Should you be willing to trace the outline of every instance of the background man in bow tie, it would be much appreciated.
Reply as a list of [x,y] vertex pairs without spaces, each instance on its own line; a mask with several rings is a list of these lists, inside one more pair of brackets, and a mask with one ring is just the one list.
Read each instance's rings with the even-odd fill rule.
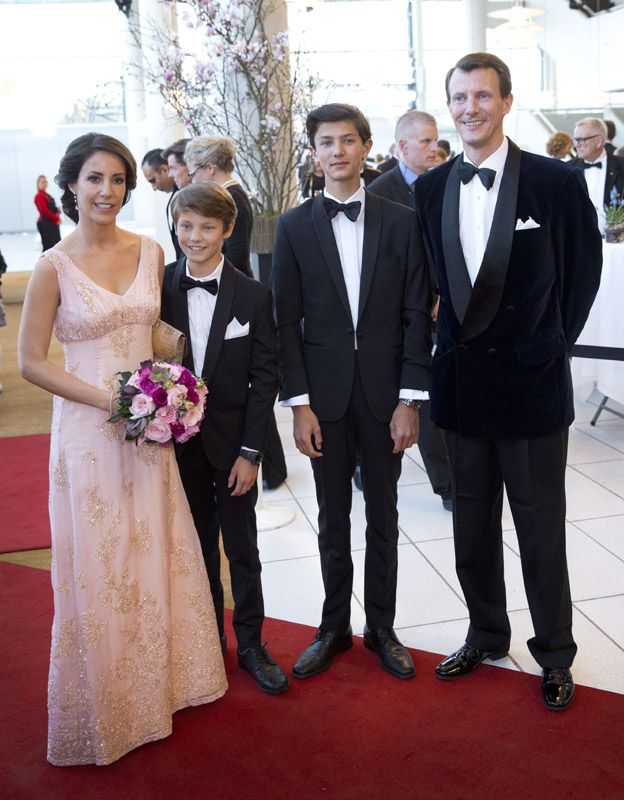
[[[386,172],[367,186],[370,192],[414,209],[414,193],[413,188],[417,179],[434,166],[438,144],[438,132],[435,118],[426,112],[411,109],[398,119],[395,128],[395,151],[398,155],[399,160],[394,168]],[[448,459],[441,431],[431,422],[429,402],[424,402],[419,412],[419,438],[418,445],[433,491],[441,497],[444,508],[450,511],[452,506]]]
[[329,104],[313,110],[306,120],[312,155],[320,161],[326,180],[324,192],[280,217],[273,254],[272,278],[281,376],[280,399],[293,408],[294,436],[298,449],[311,458],[319,507],[319,546],[325,595],[319,632],[294,665],[293,674],[299,678],[311,677],[329,667],[334,656],[352,646],[350,611],[353,576],[350,544],[351,478],[358,449],[367,518],[364,598],[366,618],[365,645],[379,654],[382,666],[398,678],[409,678],[415,673],[411,658],[394,633],[398,534],[397,487],[403,450],[418,441],[418,400],[426,397],[431,347],[430,324],[431,290],[415,211],[368,193],[360,184],[360,168],[372,145],[369,123],[358,108],[341,104]]
[[583,171],[589,195],[597,212],[600,230],[604,233],[605,215],[604,206],[610,203],[611,193],[614,188],[621,200],[624,196],[624,159],[607,152],[605,148],[608,134],[605,122],[598,118],[584,118],[575,125],[573,140],[579,157],[570,162],[572,166]]
[[577,649],[572,634],[572,614],[565,545],[565,475],[568,429],[574,417],[569,352],[584,325],[599,284],[601,265],[601,240],[581,173],[560,162],[520,151],[503,133],[503,121],[513,104],[509,68],[493,54],[475,53],[463,57],[446,75],[448,107],[463,143],[464,153],[418,179],[416,186],[416,204],[440,291],[436,352],[432,364],[431,413],[434,422],[445,431],[453,480],[453,512],[456,566],[471,618],[465,644],[437,666],[436,673],[443,680],[469,675],[485,658],[500,659],[508,653],[511,631],[506,611],[501,520],[504,486],[507,492],[516,530],[527,597],[535,633],[527,645],[543,671],[542,696],[549,709],[565,709],[575,692],[570,668]]

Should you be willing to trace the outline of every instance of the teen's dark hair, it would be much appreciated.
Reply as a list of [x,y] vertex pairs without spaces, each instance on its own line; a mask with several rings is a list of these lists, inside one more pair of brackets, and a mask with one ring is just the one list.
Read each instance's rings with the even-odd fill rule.
[[75,205],[74,195],[69,188],[69,184],[76,182],[83,165],[93,154],[99,151],[108,152],[120,158],[125,166],[126,190],[123,206],[130,200],[130,193],[136,186],[136,177],[137,173],[135,160],[128,148],[120,141],[108,135],[97,133],[88,133],[73,140],[69,145],[61,161],[58,174],[54,178],[55,183],[64,191],[61,200],[64,213],[77,223],[78,219],[78,211]]
[[184,156],[186,147],[191,140],[190,138],[184,138],[178,140],[163,150],[161,155],[166,164],[169,155],[174,155],[177,162],[185,167],[186,163]]
[[357,107],[351,105],[339,103],[332,103],[318,107],[309,113],[306,120],[306,130],[311,147],[315,146],[315,136],[318,129],[321,124],[327,122],[339,122],[348,121],[353,123],[359,136],[364,143],[371,138],[371,131],[369,121]]
[[445,85],[447,100],[450,100],[449,86],[452,74],[457,69],[467,73],[477,69],[493,69],[497,73],[499,81],[499,87],[501,98],[506,98],[512,93],[512,82],[509,68],[502,60],[493,54],[481,52],[465,55],[458,61],[454,67],[449,70],[446,76]]
[[208,218],[220,219],[224,225],[224,230],[228,229],[236,219],[237,209],[231,194],[219,184],[213,181],[205,181],[194,184],[190,184],[177,192],[174,197],[171,206],[171,213],[174,221],[177,225],[180,214],[185,211],[192,211],[203,217]]
[[141,164],[142,168],[146,165],[153,169],[163,167],[167,167],[167,161],[163,157],[161,148],[156,148],[148,151],[143,157]]

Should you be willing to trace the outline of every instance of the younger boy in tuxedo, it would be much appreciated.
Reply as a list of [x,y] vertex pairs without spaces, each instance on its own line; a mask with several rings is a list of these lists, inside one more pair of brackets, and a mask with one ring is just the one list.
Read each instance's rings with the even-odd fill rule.
[[278,695],[289,687],[285,674],[260,642],[264,614],[255,512],[258,467],[262,459],[268,426],[277,390],[278,379],[271,290],[244,275],[221,255],[222,241],[231,235],[237,211],[230,194],[214,181],[187,186],[177,194],[171,208],[183,256],[165,268],[161,318],[185,333],[188,345],[183,364],[205,379],[209,392],[200,434],[177,448],[178,465],[202,547],[210,581],[223,647],[223,590],[220,582],[218,529],[212,522],[217,515],[229,564],[234,602],[233,625],[237,637],[239,666],[251,673],[261,691]]

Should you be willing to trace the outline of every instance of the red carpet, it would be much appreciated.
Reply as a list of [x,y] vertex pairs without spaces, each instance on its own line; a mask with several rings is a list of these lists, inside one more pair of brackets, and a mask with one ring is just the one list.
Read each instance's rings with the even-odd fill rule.
[[50,438],[48,434],[38,434],[29,436],[0,438],[0,462],[3,466],[2,471],[0,527],[0,552],[7,552],[50,547],[50,532],[48,514],[48,476],[49,442]]
[[[337,658],[330,671],[314,679],[293,683],[290,692],[274,698],[261,694],[235,664],[232,631],[226,664],[231,688],[224,698],[211,706],[184,710],[175,716],[172,737],[140,748],[109,767],[54,768],[46,763],[46,688],[51,608],[49,573],[0,563],[0,611],[2,618],[0,745],[0,796],[9,800],[179,800],[387,800],[474,800],[621,800],[624,794],[622,743],[624,739],[624,696],[580,687],[571,710],[557,715],[541,707],[537,678],[488,666],[464,681],[444,685],[433,677],[436,655],[414,652],[418,675],[413,681],[401,682],[384,673],[358,641],[351,651]],[[287,667],[311,638],[310,628],[268,619],[264,633],[274,656]]]

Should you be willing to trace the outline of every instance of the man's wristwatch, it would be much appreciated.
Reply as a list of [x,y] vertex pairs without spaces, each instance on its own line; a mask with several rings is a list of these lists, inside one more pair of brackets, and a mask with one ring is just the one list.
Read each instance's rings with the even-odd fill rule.
[[254,465],[258,467],[261,463],[263,458],[263,453],[259,451],[251,450],[243,448],[239,451],[239,456],[247,460]]
[[419,409],[424,401],[422,400],[411,400],[400,398],[399,401],[401,403],[412,409]]

